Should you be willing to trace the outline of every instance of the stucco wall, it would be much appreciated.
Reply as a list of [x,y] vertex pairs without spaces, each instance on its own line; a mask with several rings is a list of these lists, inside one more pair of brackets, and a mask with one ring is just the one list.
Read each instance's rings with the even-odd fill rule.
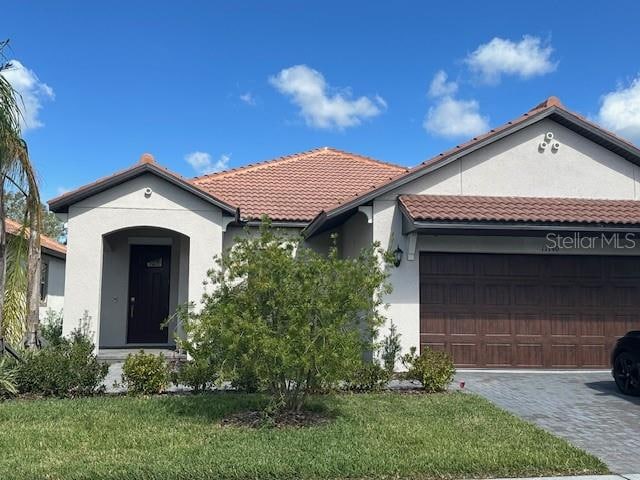
[[[99,345],[98,333],[100,321],[101,285],[103,266],[103,236],[122,229],[144,227],[155,227],[178,231],[189,238],[188,300],[198,302],[203,292],[207,269],[212,266],[212,257],[222,251],[222,210],[152,174],[145,174],[72,205],[69,210],[68,221],[68,251],[66,271],[66,288],[64,306],[64,332],[68,333],[76,326],[86,310],[91,318],[90,327]],[[148,186],[153,192],[148,198],[144,192]]]
[[[392,200],[402,193],[559,197],[626,199],[640,199],[640,168],[621,157],[551,120],[545,119],[505,138],[476,151],[446,166],[382,196],[382,199]],[[555,152],[549,147],[541,152],[538,147],[546,132],[552,132],[561,147]]]
[[[394,290],[386,299],[389,304],[387,315],[389,321],[381,335],[386,335],[389,323],[393,321],[400,332],[404,353],[412,346],[419,346],[419,291],[418,260],[420,251],[445,251],[500,253],[589,254],[609,254],[638,255],[640,249],[626,250],[603,249],[597,250],[564,250],[560,252],[543,252],[546,238],[431,236],[419,236],[414,261],[409,261],[406,256],[409,251],[408,238],[402,234],[402,216],[396,204],[398,194],[404,193],[466,195],[524,196],[630,199],[638,199],[640,194],[640,170],[637,166],[550,120],[544,120],[513,135],[488,146],[377,198],[374,203],[373,241],[380,241],[383,247],[394,249],[399,245],[405,253],[401,266],[390,271],[390,279]],[[547,131],[553,132],[556,140],[560,142],[560,148],[555,153],[549,148],[542,152],[537,147]]]
[[[156,229],[128,229],[123,231],[119,231],[107,236],[105,244],[103,262],[103,279],[101,295],[100,321],[100,347],[121,347],[127,343],[127,315],[129,279],[130,251],[130,246],[134,244],[163,244],[171,247],[170,285],[169,294],[169,313],[173,314],[178,306],[187,302],[188,278],[188,257],[189,239],[174,232]],[[169,344],[175,343],[172,333],[175,327],[175,320],[169,327]],[[182,253],[186,249],[186,256]]]
[[44,303],[40,308],[40,320],[46,320],[47,310],[50,309],[56,312],[62,312],[64,305],[65,275],[65,260],[49,255],[43,254],[43,260],[48,263],[48,293]]

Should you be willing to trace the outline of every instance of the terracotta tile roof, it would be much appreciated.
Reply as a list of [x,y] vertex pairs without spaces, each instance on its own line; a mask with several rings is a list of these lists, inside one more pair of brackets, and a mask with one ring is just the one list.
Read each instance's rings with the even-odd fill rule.
[[568,198],[470,196],[458,195],[401,195],[398,200],[407,214],[415,221],[465,221],[488,222],[533,222],[620,224],[631,225],[640,224],[640,201],[632,200],[612,200]]
[[[637,151],[638,147],[626,140],[590,121],[581,115],[568,109],[563,105],[558,97],[551,96],[517,118],[507,122],[467,141],[422,162],[394,179],[402,182],[404,178],[410,179],[417,172],[444,163],[454,155],[463,154],[464,151],[472,149],[482,142],[489,141],[503,132],[519,125],[533,117],[544,116],[554,110],[558,110],[576,118],[605,134],[610,136],[625,144],[630,149]],[[319,222],[324,213],[331,214],[333,210],[339,209],[346,203],[357,203],[359,198],[372,194],[386,187],[384,185],[371,188],[363,189],[346,202],[338,202],[316,215]]]
[[338,202],[349,200],[360,191],[382,185],[407,171],[407,168],[379,161],[363,156],[325,147],[235,169],[192,179],[193,184],[230,204],[239,206],[242,219],[258,219],[264,214],[277,221],[297,221],[306,222],[314,218],[318,212]]
[[[66,246],[47,236],[41,234],[41,248],[48,249],[61,254],[66,255],[67,250]],[[19,235],[21,228],[21,224],[11,219],[5,217],[5,224],[6,232],[11,235]]]

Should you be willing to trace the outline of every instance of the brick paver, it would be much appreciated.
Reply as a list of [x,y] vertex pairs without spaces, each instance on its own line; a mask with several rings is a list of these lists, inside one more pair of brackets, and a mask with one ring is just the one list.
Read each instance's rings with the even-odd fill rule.
[[457,373],[456,382],[465,381],[465,389],[483,396],[499,406],[567,440],[573,444],[601,458],[613,472],[624,474],[640,474],[640,398],[626,397],[619,394],[609,372],[545,372],[515,373],[465,371]]

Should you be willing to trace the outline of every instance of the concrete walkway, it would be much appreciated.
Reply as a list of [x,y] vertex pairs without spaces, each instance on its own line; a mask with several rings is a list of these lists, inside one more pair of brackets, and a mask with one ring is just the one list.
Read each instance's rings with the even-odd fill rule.
[[[623,475],[640,472],[640,398],[629,397],[619,394],[608,371],[577,372],[527,372],[459,371],[455,382],[465,381],[465,389],[483,396],[499,406],[539,426],[602,459],[612,471]],[[632,480],[640,480],[639,475]]]

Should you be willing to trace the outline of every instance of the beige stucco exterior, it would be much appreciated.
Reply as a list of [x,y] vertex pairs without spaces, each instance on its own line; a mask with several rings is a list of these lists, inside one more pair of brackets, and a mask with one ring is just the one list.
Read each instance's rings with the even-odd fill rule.
[[[613,199],[640,199],[640,167],[551,120],[545,119],[380,196],[373,201],[373,240],[392,250],[399,246],[405,253],[401,266],[390,270],[390,281],[394,290],[387,298],[388,327],[391,322],[395,323],[401,336],[403,351],[419,345],[419,251],[555,254],[545,248],[546,238],[453,236],[421,235],[417,237],[414,259],[409,261],[410,246],[408,237],[402,233],[402,215],[397,205],[397,197],[401,194],[426,194],[540,197],[561,197]],[[640,248],[619,250],[610,248],[591,250],[562,250],[562,254],[609,254],[640,255]],[[552,132],[561,146],[554,152],[551,148],[541,151],[538,146],[547,132]]]
[[[380,334],[385,335],[390,322],[397,324],[404,352],[419,344],[419,255],[421,251],[555,254],[545,248],[545,237],[453,235],[419,235],[411,238],[402,232],[402,214],[397,205],[399,194],[429,194],[540,197],[561,197],[640,200],[640,167],[547,117],[473,151],[394,189],[380,194],[338,225],[305,239],[306,245],[320,252],[328,252],[333,232],[338,235],[337,245],[341,256],[354,257],[373,242],[379,242],[381,247],[392,250],[399,246],[405,254],[399,267],[388,269],[393,292],[386,298],[388,323]],[[146,173],[71,205],[68,214],[68,253],[64,307],[65,333],[75,328],[86,310],[91,318],[90,327],[99,346],[122,347],[125,341],[129,244],[142,239],[167,242],[172,245],[171,310],[187,301],[198,302],[203,292],[207,269],[213,265],[213,257],[232,246],[236,237],[257,233],[258,227],[243,228],[224,216],[220,208],[151,173]],[[640,249],[622,250],[605,248],[593,250],[562,250],[564,254],[606,254],[637,255]],[[541,149],[540,145],[549,131],[559,147]],[[303,226],[297,224],[279,228],[293,236],[300,235]],[[145,189],[151,189],[151,195],[145,195]]]
[[[166,231],[177,232],[188,239],[188,268],[179,268],[180,289],[185,289],[176,299],[180,297],[198,303],[204,291],[203,281],[207,278],[206,272],[213,264],[213,257],[222,251],[222,210],[209,203],[153,174],[147,173],[69,206],[66,278],[66,289],[64,305],[64,334],[77,327],[86,310],[90,318],[89,329],[93,334],[97,345],[101,345],[101,306],[107,306],[114,296],[103,299],[103,272],[113,278],[111,263],[105,268],[104,261],[110,261],[109,253],[105,256],[105,236],[131,228],[130,236],[139,236],[139,229],[164,229],[159,236],[166,236]],[[110,332],[107,338],[110,344],[116,336]],[[118,304],[124,290],[116,294]],[[123,278],[121,272],[117,275],[121,282]]]

